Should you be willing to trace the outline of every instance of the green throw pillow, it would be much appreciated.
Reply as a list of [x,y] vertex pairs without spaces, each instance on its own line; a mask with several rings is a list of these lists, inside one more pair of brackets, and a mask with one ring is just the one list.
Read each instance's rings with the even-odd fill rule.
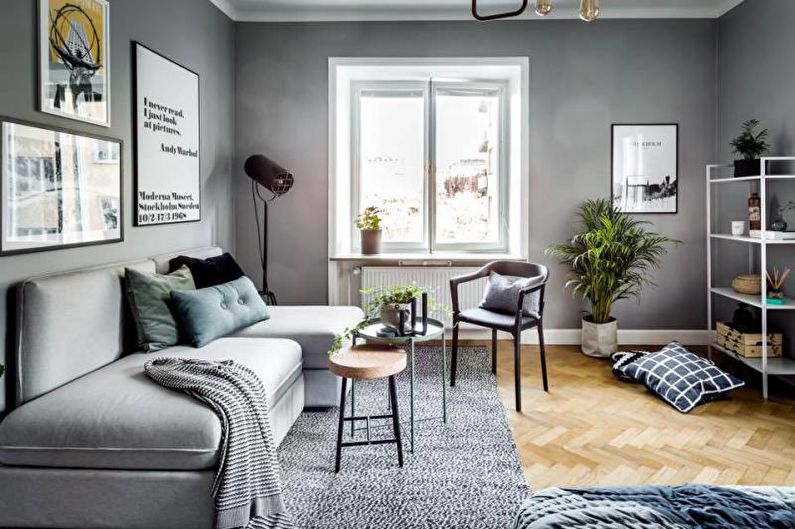
[[179,340],[179,332],[177,324],[171,309],[171,290],[192,290],[196,288],[190,271],[185,265],[175,271],[167,275],[140,272],[129,268],[125,269],[125,284],[129,301],[136,324],[138,339],[138,346],[143,350],[149,352],[157,351],[177,344]]

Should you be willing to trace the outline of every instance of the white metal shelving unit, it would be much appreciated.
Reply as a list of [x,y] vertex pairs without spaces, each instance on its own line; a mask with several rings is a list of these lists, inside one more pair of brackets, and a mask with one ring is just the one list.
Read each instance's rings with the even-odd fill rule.
[[[767,247],[771,245],[795,244],[795,240],[767,240],[767,182],[787,180],[795,180],[795,175],[785,174],[768,174],[771,164],[785,162],[795,162],[794,157],[765,157],[761,159],[761,174],[757,176],[739,177],[713,177],[713,173],[732,166],[724,165],[706,165],[707,263],[707,295],[708,327],[711,337],[710,353],[716,350],[734,358],[753,369],[761,373],[763,398],[768,399],[768,375],[795,375],[795,360],[787,357],[767,358],[767,342],[763,341],[761,358],[746,358],[727,350],[716,343],[713,319],[712,296],[719,296],[748,304],[761,309],[762,335],[768,336],[768,310],[795,310],[795,299],[788,298],[783,305],[767,305],[767,282],[764,274],[767,269]],[[723,233],[713,233],[713,193],[718,186],[733,183],[747,183],[751,189],[758,184],[761,206],[761,237],[739,236]],[[755,296],[736,293],[732,288],[724,286],[713,286],[712,251],[713,242],[722,240],[733,241],[749,245],[749,267],[752,263],[756,245],[760,246],[761,295]]]

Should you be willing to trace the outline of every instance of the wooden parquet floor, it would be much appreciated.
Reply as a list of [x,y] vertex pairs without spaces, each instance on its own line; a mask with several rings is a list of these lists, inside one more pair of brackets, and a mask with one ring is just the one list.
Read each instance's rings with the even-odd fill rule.
[[[498,383],[500,395],[520,456],[527,484],[534,490],[556,486],[601,486],[686,483],[795,486],[795,389],[782,385],[771,390],[771,398],[765,403],[755,383],[735,391],[729,399],[710,403],[685,416],[653,396],[641,385],[622,383],[613,377],[609,361],[586,358],[576,346],[547,346],[550,393],[542,392],[538,346],[524,346],[522,354],[523,413],[516,413],[514,404],[512,343],[500,340],[498,348]],[[740,375],[747,381],[754,377],[744,372]]]

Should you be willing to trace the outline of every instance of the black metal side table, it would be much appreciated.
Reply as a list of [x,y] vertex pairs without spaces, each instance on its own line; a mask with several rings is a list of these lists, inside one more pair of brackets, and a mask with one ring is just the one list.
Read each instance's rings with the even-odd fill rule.
[[[368,320],[354,337],[354,344],[358,338],[366,340],[370,344],[385,344],[402,347],[407,349],[410,379],[410,451],[414,454],[415,442],[415,422],[422,420],[440,419],[447,424],[446,391],[446,376],[447,370],[445,332],[444,323],[435,319],[428,318],[426,327],[417,322],[413,334],[387,336],[383,335],[384,326],[380,319]],[[441,358],[442,368],[439,379],[442,395],[442,417],[425,417],[415,420],[415,344],[440,339],[441,339]],[[355,407],[355,387],[352,383],[351,390],[351,408],[353,414]]]
[[[405,351],[399,347],[377,344],[364,344],[345,348],[329,358],[329,366],[331,371],[342,378],[340,401],[340,409],[336,447],[335,472],[340,472],[341,452],[343,447],[361,446],[373,444],[396,444],[399,467],[403,467],[403,458],[401,434],[396,386],[394,376],[406,368],[407,360]],[[347,379],[379,379],[388,377],[390,414],[366,416],[357,416],[352,405],[351,416],[345,418]],[[370,439],[370,421],[374,419],[392,419],[394,437],[390,439]],[[342,441],[345,422],[350,422],[353,430],[356,421],[366,421],[366,440],[362,441],[355,440],[347,442]]]

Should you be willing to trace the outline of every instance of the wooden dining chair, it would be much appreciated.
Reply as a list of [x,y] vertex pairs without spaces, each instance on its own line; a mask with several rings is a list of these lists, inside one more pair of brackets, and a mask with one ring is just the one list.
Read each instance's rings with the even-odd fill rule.
[[[544,293],[548,275],[548,269],[542,265],[516,261],[492,261],[473,273],[455,277],[450,280],[453,316],[452,357],[450,379],[450,385],[455,387],[458,346],[459,323],[464,322],[491,329],[492,333],[492,373],[496,374],[497,356],[497,331],[504,331],[512,334],[514,343],[514,367],[516,410],[521,411],[520,345],[522,331],[536,326],[539,338],[541,367],[544,392],[548,391],[548,387],[543,330]],[[492,272],[505,276],[525,278],[538,278],[520,290],[516,309],[514,313],[502,313],[478,307],[461,310],[459,305],[458,290],[459,285],[489,276]],[[525,315],[523,309],[524,297],[534,292],[539,292],[539,308],[537,317]]]

